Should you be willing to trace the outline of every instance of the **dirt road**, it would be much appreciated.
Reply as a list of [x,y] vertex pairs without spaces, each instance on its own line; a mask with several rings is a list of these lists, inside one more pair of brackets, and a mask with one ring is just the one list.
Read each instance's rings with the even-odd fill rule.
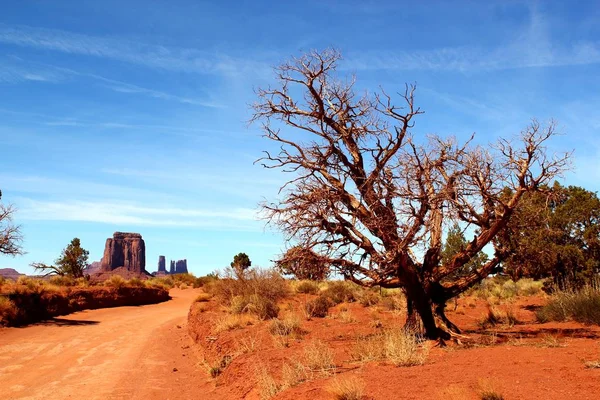
[[0,399],[178,399],[202,398],[197,377],[204,375],[198,372],[197,361],[190,346],[192,342],[187,335],[186,318],[190,304],[199,292],[191,289],[183,290],[175,289],[170,292],[174,300],[159,304],[136,307],[124,307],[83,311],[42,323],[22,328],[0,329]]

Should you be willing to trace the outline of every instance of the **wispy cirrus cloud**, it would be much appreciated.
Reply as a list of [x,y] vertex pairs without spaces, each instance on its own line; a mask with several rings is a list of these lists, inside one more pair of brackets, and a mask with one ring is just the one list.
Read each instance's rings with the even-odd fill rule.
[[134,203],[128,203],[104,201],[58,201],[36,200],[25,198],[18,198],[19,210],[19,219],[26,221],[67,221],[90,222],[118,225],[137,226],[192,227],[216,229],[221,230],[258,230],[262,227],[258,220],[259,216],[256,210],[246,208],[218,209],[159,207],[140,206]]
[[42,70],[28,66],[21,65],[21,63],[16,60],[6,60],[0,63],[0,83],[7,83],[12,84],[27,81],[38,82],[55,83],[64,80],[64,75],[56,71]]
[[262,62],[191,48],[170,47],[143,43],[125,38],[93,36],[60,30],[40,28],[21,25],[12,25],[0,24],[0,43],[18,46],[50,50],[70,54],[106,58],[158,69],[196,73],[233,75],[251,72],[255,73],[268,68]]
[[529,22],[510,36],[500,36],[498,45],[494,47],[469,46],[446,47],[413,51],[366,51],[350,53],[344,63],[345,68],[356,70],[433,70],[467,72],[465,71],[485,71],[527,68],[587,65],[600,63],[600,40],[582,40],[571,42],[556,42],[552,36],[553,24],[534,4],[530,8]]
[[359,70],[432,70],[455,71],[461,72],[526,68],[568,66],[595,64],[600,63],[600,42],[584,42],[568,47],[553,47],[543,50],[536,46],[519,46],[509,45],[490,50],[476,47],[463,47],[443,48],[411,52],[393,51],[369,51],[358,53],[350,53],[343,64],[346,69]]

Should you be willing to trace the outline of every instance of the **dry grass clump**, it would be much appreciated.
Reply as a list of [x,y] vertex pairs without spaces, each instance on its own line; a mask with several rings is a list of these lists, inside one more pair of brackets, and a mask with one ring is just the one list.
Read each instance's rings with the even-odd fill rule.
[[350,323],[355,322],[357,321],[351,311],[346,308],[344,308],[340,310],[341,311],[337,314],[337,318],[339,318],[342,322],[346,323]]
[[145,286],[149,287],[158,288],[162,288],[168,290],[174,287],[175,283],[174,279],[170,276],[161,276],[157,277],[153,277],[144,281]]
[[316,376],[327,376],[334,372],[335,366],[331,349],[324,343],[320,341],[313,341],[306,346],[300,358],[293,359],[284,363],[281,369],[281,381],[278,383],[265,367],[260,367],[257,371],[257,384],[261,399],[269,399],[273,397],[281,391],[295,386],[301,383],[314,378]]
[[327,374],[331,373],[335,368],[333,353],[329,346],[323,342],[318,340],[314,340],[307,344],[303,353],[303,363],[311,372],[315,372]]
[[307,319],[316,318],[323,318],[327,316],[331,307],[334,306],[333,301],[327,296],[321,295],[315,299],[310,301],[305,304],[305,314]]
[[544,286],[544,281],[536,281],[530,278],[524,278],[517,281],[516,283],[518,295],[523,296],[532,296],[539,295],[544,292],[542,290]]
[[256,373],[257,386],[259,391],[260,397],[261,400],[267,400],[273,397],[283,389],[281,385],[277,383],[277,382],[267,369],[263,366],[258,369]]
[[314,281],[307,280],[303,280],[298,282],[295,284],[295,290],[297,293],[310,294],[318,294],[320,291],[319,283]]
[[554,293],[549,302],[536,313],[536,317],[540,322],[572,320],[583,323],[600,325],[600,290],[588,286],[578,291],[563,291]]
[[214,280],[206,287],[207,292],[213,295],[220,301],[229,306],[232,313],[254,313],[261,319],[268,319],[277,317],[279,310],[276,302],[289,294],[289,288],[287,283],[276,271],[270,270],[252,270],[242,279],[236,279],[229,277],[224,279]]
[[126,283],[126,286],[135,287],[144,287],[144,281],[141,279],[137,277],[132,277],[134,278],[130,278]]
[[283,319],[273,319],[269,326],[269,332],[273,335],[285,336],[296,335],[300,335],[304,332],[301,327],[300,319],[294,315],[290,315]]
[[103,282],[107,286],[112,287],[118,289],[127,286],[127,282],[122,276],[118,275],[113,275],[108,279]]
[[345,302],[352,302],[356,300],[357,294],[361,289],[358,285],[345,281],[332,281],[328,283],[327,287],[322,293],[322,295],[330,298],[334,304],[339,304]]
[[495,277],[486,279],[479,285],[470,290],[467,294],[474,295],[480,298],[485,299],[495,298],[499,300],[508,300],[518,296],[533,296],[541,294],[544,283],[543,281],[538,281],[528,278],[521,279],[515,282],[504,276],[497,276]]
[[364,382],[355,378],[345,377],[341,377],[333,380],[329,387],[329,392],[333,395],[335,400],[359,400],[363,399],[365,387]]
[[584,362],[585,367],[589,369],[600,369],[600,360],[594,360],[592,361],[588,361]]
[[64,276],[56,275],[54,276],[53,276],[48,279],[48,283],[58,286],[75,286],[77,285],[77,281],[73,278],[69,276]]
[[44,290],[44,287],[48,286],[46,282],[40,279],[33,278],[25,276],[21,276],[16,280],[16,285],[27,288],[29,291],[36,292],[40,292]]
[[239,315],[227,314],[217,319],[214,324],[212,330],[212,334],[217,334],[222,332],[234,330],[244,328],[242,327],[253,325],[255,321],[252,316],[247,314]]
[[260,319],[264,320],[278,317],[279,312],[279,308],[274,301],[266,297],[261,296],[257,294],[252,295],[240,296],[234,297],[231,302],[230,311],[235,314],[249,313],[254,314]]
[[207,293],[201,293],[196,297],[195,302],[207,302],[213,297],[211,294]]
[[394,295],[385,296],[383,299],[382,304],[386,309],[390,311],[397,312],[404,310],[406,306],[406,301],[403,295],[399,294],[392,294]]
[[483,389],[479,394],[479,398],[482,400],[504,400],[504,399],[503,395],[499,393],[492,389]]
[[8,297],[0,295],[0,324],[1,326],[3,321],[11,321],[15,319],[18,311],[15,305]]
[[358,361],[363,362],[385,360],[397,366],[407,366],[422,365],[425,361],[428,355],[428,348],[424,346],[420,346],[417,338],[415,334],[404,329],[388,329],[382,333],[361,338],[356,343],[353,350],[353,358]]
[[513,310],[509,309],[505,311],[501,311],[492,305],[488,303],[488,310],[487,315],[478,322],[479,326],[484,329],[498,325],[504,325],[513,326],[520,323]]
[[380,299],[380,295],[377,293],[371,290],[364,290],[358,295],[360,304],[364,306],[364,307],[368,307],[373,306],[379,303]]

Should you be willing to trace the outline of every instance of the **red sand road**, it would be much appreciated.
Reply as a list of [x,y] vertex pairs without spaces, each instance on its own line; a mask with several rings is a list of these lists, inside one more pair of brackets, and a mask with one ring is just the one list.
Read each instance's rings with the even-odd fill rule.
[[187,335],[186,322],[188,309],[200,290],[186,289],[172,289],[173,300],[164,303],[135,307],[123,307],[83,311],[38,324],[21,328],[0,329],[0,399],[172,399],[203,398],[191,376],[204,376],[197,366],[197,360],[192,351],[191,341]]

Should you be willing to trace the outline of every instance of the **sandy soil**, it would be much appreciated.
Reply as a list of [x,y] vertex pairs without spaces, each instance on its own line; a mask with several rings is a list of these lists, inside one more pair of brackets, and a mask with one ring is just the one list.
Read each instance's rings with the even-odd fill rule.
[[194,289],[172,289],[171,294],[173,300],[159,304],[135,307],[124,307],[84,311],[22,328],[6,328],[0,330],[0,399],[7,399],[178,399],[197,398],[198,381],[189,378],[204,375],[198,368],[191,341],[187,335],[186,321],[189,307],[199,291]]
[[[334,399],[331,388],[337,380],[350,380],[358,382],[364,389],[362,400],[389,399],[413,399],[478,400],[483,389],[491,389],[508,399],[578,399],[598,399],[600,391],[600,369],[587,369],[584,361],[600,360],[600,328],[571,322],[541,324],[536,322],[533,311],[546,301],[541,298],[532,297],[515,299],[497,308],[513,310],[521,323],[513,326],[500,325],[484,330],[477,324],[488,311],[485,300],[471,298],[460,300],[456,310],[450,309],[447,315],[462,328],[471,341],[461,344],[449,343],[446,348],[434,347],[435,343],[428,343],[430,353],[424,365],[411,367],[395,367],[384,362],[354,363],[351,353],[358,336],[374,333],[373,320],[380,320],[384,326],[394,326],[405,319],[404,315],[391,313],[378,307],[366,308],[356,303],[340,305],[332,309],[330,317],[301,322],[306,333],[300,338],[290,340],[285,346],[281,346],[268,331],[269,321],[256,321],[245,327],[216,334],[210,330],[213,323],[224,315],[223,309],[213,300],[203,306],[203,312],[193,312],[200,306],[197,302],[191,311],[190,332],[204,352],[204,357],[216,359],[229,353],[234,359],[210,385],[204,385],[205,398],[230,400],[237,399],[258,400],[260,396],[257,366],[264,368],[277,380],[281,378],[283,364],[300,356],[305,346],[315,339],[325,343],[332,349],[337,367],[336,373],[323,377],[315,377],[278,393],[273,399],[301,400]],[[283,303],[281,314],[296,313],[302,302],[302,295]],[[240,343],[251,338],[256,344],[252,352],[240,352]],[[347,308],[353,317],[350,321],[338,318],[340,307]]]

